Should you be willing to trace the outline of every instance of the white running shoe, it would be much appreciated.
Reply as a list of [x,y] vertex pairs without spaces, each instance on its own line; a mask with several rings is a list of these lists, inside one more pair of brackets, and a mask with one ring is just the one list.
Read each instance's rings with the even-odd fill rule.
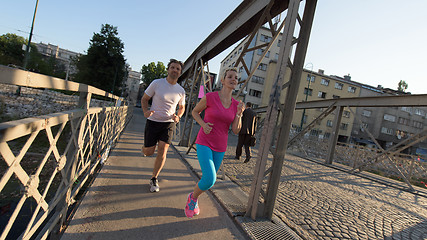
[[155,179],[151,179],[150,182],[150,192],[159,192],[159,187],[157,178],[153,178]]

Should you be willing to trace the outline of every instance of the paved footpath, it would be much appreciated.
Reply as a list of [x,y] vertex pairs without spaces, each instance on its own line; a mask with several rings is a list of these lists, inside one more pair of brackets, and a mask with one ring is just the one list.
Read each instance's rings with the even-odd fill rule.
[[[282,176],[275,207],[275,213],[287,224],[306,239],[427,239],[427,189],[416,187],[416,192],[412,193],[383,184],[395,181],[367,173],[352,175],[341,170],[349,169],[335,164],[339,169],[333,168],[323,165],[320,161],[304,159],[287,153],[282,172]],[[248,193],[250,189],[255,165],[255,161],[251,160],[248,164],[243,163],[245,156],[239,161],[234,159],[237,136],[230,135],[224,166],[225,171],[232,180],[238,183],[244,191]],[[257,157],[257,145],[252,155]]]
[[[223,164],[223,168],[226,175],[224,179],[218,179],[214,187],[200,199],[201,215],[192,219],[186,219],[183,210],[186,198],[201,174],[194,149],[187,154],[188,148],[179,146],[175,141],[168,153],[168,159],[159,179],[161,189],[159,193],[150,193],[148,189],[148,180],[151,174],[154,157],[141,157],[140,148],[143,141],[143,125],[145,120],[140,109],[135,109],[133,118],[76,212],[62,239],[244,239],[427,239],[427,191],[417,188],[421,194],[413,194],[369,179],[370,174],[352,175],[340,170],[322,165],[314,160],[309,160],[288,154],[283,167],[281,183],[277,198],[273,220],[260,219],[254,220],[244,217],[245,209],[253,175],[257,150],[256,145],[250,163],[243,163],[244,155],[241,160],[235,160],[234,155],[237,138],[233,133],[229,135],[228,147]],[[194,134],[199,129],[195,124]],[[219,178],[224,175],[220,171]]]
[[171,147],[168,152],[167,161],[159,178],[160,193],[149,193],[149,180],[151,176],[154,161],[154,157],[141,157],[141,150],[143,139],[143,131],[145,120],[140,109],[135,109],[133,118],[127,126],[118,143],[112,151],[105,164],[82,201],[61,239],[66,240],[116,240],[147,239],[151,240],[164,239],[248,239],[247,235],[229,216],[226,210],[220,206],[211,194],[203,194],[199,200],[201,211],[199,216],[189,219],[185,216],[184,212],[187,196],[193,189],[198,179],[181,159],[179,154]]

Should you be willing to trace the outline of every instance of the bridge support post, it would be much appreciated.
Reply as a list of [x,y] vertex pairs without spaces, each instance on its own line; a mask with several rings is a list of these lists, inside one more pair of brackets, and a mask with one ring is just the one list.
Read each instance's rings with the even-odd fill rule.
[[[272,218],[273,210],[278,188],[280,182],[281,172],[289,136],[294,109],[304,62],[316,6],[318,0],[307,0],[304,11],[304,15],[297,43],[298,43],[295,54],[294,65],[290,64],[290,55],[292,46],[294,39],[293,34],[297,20],[300,20],[298,14],[300,1],[290,0],[288,7],[288,12],[285,21],[286,21],[279,58],[275,76],[277,76],[274,83],[265,121],[266,123],[262,133],[255,171],[247,208],[246,215],[254,219],[261,217]],[[281,125],[276,146],[276,150],[273,157],[272,167],[267,172],[265,169],[272,140],[276,120],[280,106],[280,96],[282,89],[285,74],[288,69],[292,70],[290,82],[286,96],[284,108],[283,109]],[[267,191],[263,192],[262,188],[264,177],[271,171],[267,186]],[[264,199],[264,202],[260,202],[260,197]]]

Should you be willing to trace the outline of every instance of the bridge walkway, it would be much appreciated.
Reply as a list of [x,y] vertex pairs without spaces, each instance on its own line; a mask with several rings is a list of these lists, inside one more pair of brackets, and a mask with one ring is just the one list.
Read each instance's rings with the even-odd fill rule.
[[[237,137],[230,133],[228,147],[223,164],[227,175],[224,179],[219,179],[213,188],[200,199],[201,214],[193,219],[187,219],[183,211],[187,195],[191,191],[201,174],[195,152],[186,153],[187,149],[174,142],[168,153],[168,159],[159,178],[160,193],[150,193],[148,184],[152,169],[154,157],[141,157],[141,150],[145,120],[140,109],[135,109],[133,118],[129,124],[78,208],[61,239],[65,240],[84,239],[267,239],[427,239],[427,190],[419,188],[417,193],[410,193],[398,188],[399,184],[390,180],[367,173],[352,175],[336,167],[332,168],[315,161],[301,158],[294,155],[287,155],[283,172],[283,181],[279,190],[273,221],[261,219],[254,221],[243,216],[248,199],[248,193],[253,175],[254,159],[246,164],[233,158]],[[257,155],[257,145],[253,150],[253,156]]]

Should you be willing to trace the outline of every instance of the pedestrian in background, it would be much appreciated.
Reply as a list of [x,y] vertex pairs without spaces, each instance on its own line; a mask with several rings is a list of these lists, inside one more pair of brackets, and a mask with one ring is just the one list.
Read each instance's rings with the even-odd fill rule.
[[[155,80],[149,85],[141,99],[141,104],[144,115],[147,119],[144,134],[144,145],[142,149],[143,156],[150,156],[154,154],[157,145],[158,145],[157,154],[153,169],[152,177],[150,181],[150,192],[159,192],[158,178],[157,178],[165,163],[168,149],[172,141],[176,126],[185,111],[185,90],[177,82],[183,67],[183,63],[175,59],[171,59],[167,66],[167,70],[168,74],[166,78],[158,79]],[[148,109],[148,103],[152,97],[152,103],[150,109]],[[177,105],[179,110],[176,112]]]
[[[235,134],[239,133],[241,126],[241,119],[244,108],[244,104],[232,98],[232,92],[238,83],[237,70],[233,68],[225,70],[222,80],[221,78],[222,87],[220,91],[207,93],[194,108],[192,111],[192,116],[201,127],[197,136],[196,143],[198,160],[202,171],[202,178],[196,185],[193,192],[188,195],[185,210],[185,214],[189,219],[200,213],[200,209],[198,205],[198,199],[201,194],[212,187],[214,184],[227,147],[228,133],[229,127],[232,126],[232,130]],[[204,119],[201,118],[200,113],[204,110],[205,113]]]
[[238,141],[236,149],[236,154],[235,159],[239,160],[241,155],[242,155],[242,148],[244,145],[245,149],[246,157],[244,163],[250,162],[249,161],[251,157],[251,149],[255,144],[255,134],[257,123],[257,113],[252,109],[252,105],[251,102],[247,102],[245,111],[243,112],[242,121],[242,126],[239,133],[238,137]]

